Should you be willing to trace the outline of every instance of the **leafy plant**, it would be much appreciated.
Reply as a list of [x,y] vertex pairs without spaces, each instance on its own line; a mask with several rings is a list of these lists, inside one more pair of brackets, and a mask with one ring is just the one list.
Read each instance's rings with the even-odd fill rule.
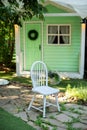
[[48,74],[49,78],[49,82],[51,85],[55,85],[59,84],[61,80],[59,75],[55,72],[49,71]]
[[74,108],[69,108],[69,111],[77,114],[81,115],[81,112],[78,112],[80,111]]
[[42,129],[43,130],[48,130],[49,129],[48,126],[43,124],[43,119],[42,121],[41,117],[37,117],[37,121],[36,119],[35,124],[41,127]]
[[47,125],[42,124],[41,126],[42,130],[49,130],[49,127],[45,126]]
[[41,126],[42,122],[41,118],[39,116],[35,122],[36,125]]
[[72,123],[80,122],[80,119],[78,118],[74,118],[73,116],[72,121]]
[[13,56],[14,52],[15,54],[15,36],[14,25],[16,24],[20,26],[21,28],[23,20],[25,21],[26,19],[30,19],[34,16],[36,16],[38,18],[43,20],[44,18],[44,17],[43,13],[47,12],[46,8],[40,3],[39,4],[38,0],[14,0],[16,1],[12,0],[1,0],[0,3],[0,62],[3,62],[7,67],[11,66],[11,63],[13,59],[12,60]]
[[61,103],[60,105],[61,107],[61,111],[65,111],[66,109],[65,105],[63,104],[65,103]]
[[82,99],[83,101],[87,101],[87,88],[83,86],[75,87],[72,88],[69,83],[66,90],[66,94],[68,98],[73,97],[71,96],[76,97],[78,98],[76,99]]
[[6,66],[10,66],[13,56],[14,52],[15,45],[14,34],[14,28],[9,22],[8,24],[2,21],[0,21],[0,39],[3,39],[1,40],[0,41],[0,48],[1,46],[0,53],[0,62],[6,65]]
[[43,5],[39,3],[38,0],[20,0],[22,1],[18,0],[14,0],[16,1],[12,0],[7,1],[9,0],[4,1],[6,0],[1,0],[0,3],[0,19],[5,22],[10,23],[14,24],[12,25],[16,24],[20,26],[22,26],[22,20],[29,19],[30,19],[34,16],[35,16],[41,19],[44,19],[43,13],[45,13],[47,11],[45,7],[41,6]]

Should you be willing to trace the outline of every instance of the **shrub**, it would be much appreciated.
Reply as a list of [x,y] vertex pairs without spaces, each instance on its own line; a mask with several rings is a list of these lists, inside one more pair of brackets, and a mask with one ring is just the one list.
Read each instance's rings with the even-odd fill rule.
[[84,86],[74,87],[72,88],[69,83],[66,90],[66,94],[68,98],[69,96],[69,98],[73,96],[74,97],[75,97],[79,100],[87,101],[87,88]]

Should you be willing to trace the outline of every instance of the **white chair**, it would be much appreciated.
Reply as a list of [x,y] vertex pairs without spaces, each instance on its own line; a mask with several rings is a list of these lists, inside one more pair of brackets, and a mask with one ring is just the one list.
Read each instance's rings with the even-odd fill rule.
[[[43,117],[46,117],[46,106],[50,106],[51,105],[55,107],[57,107],[58,111],[60,111],[60,109],[58,101],[58,94],[59,90],[48,86],[48,73],[47,68],[44,62],[40,61],[37,61],[33,63],[31,69],[31,77],[33,88],[32,87],[32,92],[34,92],[33,98],[32,99],[29,105],[28,109],[29,111],[31,107],[42,112],[43,112]],[[38,108],[37,106],[33,105],[34,99],[35,101],[36,94],[40,94],[43,95],[43,106]],[[52,103],[46,101],[46,97],[50,95],[55,95],[55,98],[56,104]]]

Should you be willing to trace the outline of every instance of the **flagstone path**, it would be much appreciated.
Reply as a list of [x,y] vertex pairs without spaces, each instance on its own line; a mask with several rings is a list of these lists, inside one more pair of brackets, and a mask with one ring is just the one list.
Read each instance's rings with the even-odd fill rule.
[[[87,106],[80,105],[69,103],[63,104],[61,103],[62,101],[60,97],[59,100],[60,104],[61,112],[58,112],[55,107],[54,109],[53,107],[47,108],[47,116],[46,118],[42,118],[41,115],[41,113],[32,109],[29,112],[27,109],[29,103],[32,97],[33,93],[31,91],[31,87],[24,84],[14,83],[10,83],[9,85],[5,85],[1,86],[0,84],[0,107],[4,108],[7,111],[18,117],[19,117],[30,125],[37,129],[38,130],[87,130]],[[36,103],[39,103],[37,102],[41,101],[41,96],[38,96],[37,99]],[[54,96],[51,100],[52,101],[54,100]]]

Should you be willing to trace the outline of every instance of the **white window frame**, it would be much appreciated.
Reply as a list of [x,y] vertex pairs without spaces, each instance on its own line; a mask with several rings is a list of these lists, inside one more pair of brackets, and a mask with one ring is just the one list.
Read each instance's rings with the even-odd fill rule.
[[[71,24],[47,24],[47,44],[50,45],[71,45]],[[57,34],[48,34],[48,27],[51,26],[57,26],[58,28],[61,26],[69,26],[70,30],[69,29],[69,34],[59,34],[60,33]],[[56,44],[57,43],[52,44],[54,43],[48,43],[48,36],[54,36],[57,35],[59,37],[60,35],[63,36],[69,36],[69,44],[63,44],[59,43],[59,39],[58,37],[58,43]],[[59,28],[58,30],[59,33]]]

